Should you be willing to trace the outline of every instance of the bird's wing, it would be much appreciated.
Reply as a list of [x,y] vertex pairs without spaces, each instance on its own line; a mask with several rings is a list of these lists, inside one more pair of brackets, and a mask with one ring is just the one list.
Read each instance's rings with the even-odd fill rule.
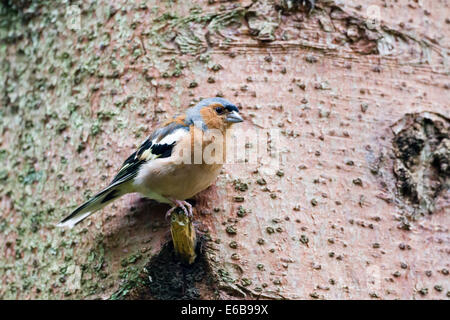
[[145,140],[138,149],[125,160],[121,168],[110,184],[120,184],[126,181],[128,181],[136,177],[142,165],[147,162],[159,158],[166,158],[171,156],[172,150],[178,141],[183,137],[189,133],[189,127],[184,124],[181,124],[176,122],[172,122],[158,129]]
[[171,156],[173,148],[180,139],[189,134],[189,127],[182,123],[178,122],[171,122],[157,130],[144,141],[141,145],[131,156],[126,159],[121,168],[109,186],[81,205],[59,223],[58,226],[67,226],[72,227],[79,223],[92,214],[105,206],[112,201],[127,193],[131,190],[128,182],[137,176],[140,168],[143,164],[157,158],[166,158]]

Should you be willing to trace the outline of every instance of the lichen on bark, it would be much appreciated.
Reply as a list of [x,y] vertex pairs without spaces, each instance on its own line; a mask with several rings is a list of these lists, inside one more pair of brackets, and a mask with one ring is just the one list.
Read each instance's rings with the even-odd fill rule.
[[[426,215],[411,226],[414,232],[391,228],[406,207],[396,190],[393,166],[377,160],[393,153],[392,124],[409,113],[432,111],[446,116],[449,85],[445,54],[449,39],[445,11],[438,5],[393,3],[388,6],[377,0],[357,5],[332,1],[319,1],[311,14],[297,8],[288,11],[278,8],[273,1],[78,1],[69,9],[66,2],[7,0],[0,3],[0,241],[4,244],[0,257],[0,299],[31,298],[126,298],[149,281],[144,266],[154,275],[161,264],[149,265],[166,246],[168,225],[163,218],[167,207],[130,195],[103,210],[73,230],[59,230],[53,225],[80,203],[106,185],[126,157],[162,121],[206,96],[224,96],[239,105],[246,119],[244,128],[259,129],[278,128],[282,137],[276,146],[283,158],[278,171],[267,170],[267,158],[257,164],[239,163],[226,166],[215,185],[197,197],[196,216],[210,238],[205,248],[206,277],[189,283],[190,298],[348,298],[445,298],[449,265],[441,255],[448,250],[448,214],[441,214],[448,206],[448,196],[439,192],[434,215]],[[440,142],[433,150],[432,168],[446,174],[447,144]],[[378,5],[384,21],[369,21],[365,15],[370,5]],[[168,297],[162,289],[142,298]],[[203,275],[203,267],[192,273],[194,279]],[[250,143],[244,147],[250,152],[256,148]]]

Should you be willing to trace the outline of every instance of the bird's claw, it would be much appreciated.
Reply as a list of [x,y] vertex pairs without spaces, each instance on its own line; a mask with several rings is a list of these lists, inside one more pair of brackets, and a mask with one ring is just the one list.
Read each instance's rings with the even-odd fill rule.
[[165,217],[168,222],[171,216],[171,215],[176,208],[181,208],[186,216],[191,219],[193,218],[193,209],[191,204],[186,201],[174,200],[173,201],[175,204],[175,206],[168,210]]

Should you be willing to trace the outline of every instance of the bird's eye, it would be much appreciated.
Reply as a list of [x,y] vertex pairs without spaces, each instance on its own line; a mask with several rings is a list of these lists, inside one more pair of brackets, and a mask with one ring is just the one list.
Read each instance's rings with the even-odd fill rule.
[[215,109],[218,114],[222,114],[224,112],[224,108],[222,107],[216,107],[216,109]]

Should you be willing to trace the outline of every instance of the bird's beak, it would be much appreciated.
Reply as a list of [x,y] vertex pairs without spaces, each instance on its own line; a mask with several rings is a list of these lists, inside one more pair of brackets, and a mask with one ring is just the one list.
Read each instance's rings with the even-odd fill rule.
[[232,111],[232,112],[228,114],[225,120],[230,123],[236,123],[243,122],[243,118],[236,111]]

